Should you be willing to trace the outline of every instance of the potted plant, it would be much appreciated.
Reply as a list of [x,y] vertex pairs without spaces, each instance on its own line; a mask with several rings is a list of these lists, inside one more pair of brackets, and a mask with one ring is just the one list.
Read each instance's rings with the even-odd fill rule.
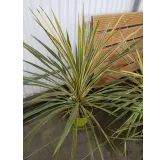
[[[86,30],[84,18],[84,12],[82,15],[82,23],[78,22],[78,40],[76,50],[76,52],[73,52],[68,34],[64,34],[53,11],[54,22],[49,18],[43,9],[39,11],[38,9],[39,17],[32,11],[35,20],[44,31],[51,41],[55,48],[54,50],[50,48],[40,40],[33,36],[34,39],[38,42],[48,51],[51,56],[46,56],[31,46],[24,42],[24,47],[36,58],[43,64],[41,66],[25,60],[23,61],[25,62],[41,71],[43,73],[37,73],[26,71],[32,75],[32,77],[24,77],[24,85],[40,86],[49,90],[49,92],[40,95],[24,103],[27,104],[33,104],[43,102],[42,106],[24,114],[24,120],[31,118],[31,117],[45,115],[28,135],[25,136],[25,139],[33,136],[38,132],[40,128],[53,118],[60,114],[63,114],[63,118],[67,118],[66,125],[57,145],[54,151],[54,155],[56,155],[68,134],[71,132],[73,133],[73,146],[71,159],[73,159],[77,144],[77,133],[79,127],[83,127],[87,136],[88,137],[90,136],[87,127],[88,125],[93,134],[96,142],[97,148],[99,151],[101,159],[103,159],[103,155],[101,149],[101,147],[94,129],[94,125],[96,125],[98,129],[102,134],[107,142],[115,152],[115,147],[110,137],[105,132],[97,120],[93,111],[98,110],[115,115],[107,108],[109,104],[102,102],[103,104],[99,103],[100,98],[107,102],[110,98],[106,97],[102,90],[109,91],[110,87],[104,86],[96,92],[92,92],[98,82],[111,71],[110,69],[111,65],[124,56],[129,53],[139,41],[134,42],[131,46],[123,49],[119,55],[111,60],[105,67],[101,67],[110,54],[122,45],[133,33],[126,38],[115,48],[111,48],[104,53],[100,60],[96,61],[96,59],[103,47],[106,40],[110,39],[115,31],[115,29],[121,18],[118,21],[113,30],[110,31],[110,35],[108,39],[104,38],[108,29],[106,28],[97,44],[94,47],[95,38],[99,24],[99,21],[94,29],[89,26],[88,34]],[[92,159],[94,159],[90,138],[87,139]],[[57,82],[57,80],[62,81],[64,86]],[[49,82],[47,83],[40,80],[42,80]]]

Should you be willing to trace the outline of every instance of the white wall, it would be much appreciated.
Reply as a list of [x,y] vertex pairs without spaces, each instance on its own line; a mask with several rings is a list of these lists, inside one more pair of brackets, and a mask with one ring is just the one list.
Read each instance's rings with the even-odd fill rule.
[[[44,42],[49,46],[51,47],[52,45],[42,30],[36,23],[33,19],[31,13],[28,8],[29,7],[37,14],[36,7],[37,9],[39,5],[40,6],[44,9],[51,19],[53,19],[53,17],[51,13],[51,8],[54,12],[60,23],[63,30],[65,31],[67,30],[69,34],[71,42],[72,42],[72,46],[74,46],[76,42],[76,37],[77,37],[76,33],[77,25],[78,13],[81,13],[83,4],[84,1],[84,10],[87,23],[89,21],[90,21],[91,16],[94,15],[105,14],[122,13],[126,11],[127,12],[131,12],[134,4],[134,0],[24,0],[23,11],[23,25],[24,29],[23,36],[23,40],[34,47],[39,50],[44,54],[49,54],[29,35],[31,34],[42,40]],[[39,87],[25,86],[24,87],[24,97],[27,97],[35,93],[43,91],[43,89]],[[24,55],[24,59],[35,63],[40,64],[39,63],[34,57],[30,55],[26,49],[23,50]],[[23,64],[24,70],[33,71],[38,71],[26,63]],[[140,6],[138,11],[142,11],[143,7],[141,6]],[[24,73],[24,75],[29,76],[29,75]],[[141,0],[141,4],[142,6],[142,2]]]
[[140,3],[138,10],[139,12],[143,11],[143,0],[141,0]]

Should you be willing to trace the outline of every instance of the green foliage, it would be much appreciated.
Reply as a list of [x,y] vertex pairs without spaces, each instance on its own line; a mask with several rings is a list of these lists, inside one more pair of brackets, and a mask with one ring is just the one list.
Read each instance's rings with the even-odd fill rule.
[[135,60],[135,62],[139,67],[139,71],[133,72],[124,71],[122,72],[118,71],[118,73],[125,74],[126,78],[125,81],[121,82],[124,84],[118,84],[116,81],[117,85],[110,84],[109,87],[116,88],[118,87],[119,91],[114,92],[110,95],[117,98],[111,102],[115,107],[114,113],[118,114],[117,118],[111,123],[108,126],[108,128],[111,128],[111,125],[119,120],[119,119],[124,118],[123,123],[114,133],[111,138],[118,139],[123,139],[124,141],[124,151],[126,151],[126,141],[135,140],[141,140],[143,137],[143,56],[142,58],[140,54],[137,49],[136,51],[138,59]]
[[[39,121],[39,122],[29,134],[24,138],[28,138],[34,136],[38,132],[40,128],[57,115],[63,114],[62,119],[67,118],[67,122],[61,137],[55,149],[54,154],[55,156],[57,154],[69,132],[73,132],[73,153],[71,157],[73,157],[77,142],[77,134],[78,126],[76,124],[78,118],[86,118],[88,123],[84,126],[88,140],[89,147],[91,154],[91,158],[94,159],[92,150],[93,150],[89,136],[89,131],[87,128],[88,125],[94,136],[102,160],[103,157],[99,142],[94,127],[95,124],[100,132],[101,132],[107,142],[111,147],[114,152],[116,150],[112,140],[105,132],[97,120],[93,111],[99,110],[104,112],[117,118],[116,110],[109,110],[114,105],[118,105],[115,103],[111,104],[107,103],[114,99],[121,94],[122,99],[128,100],[134,97],[139,88],[137,87],[132,88],[128,87],[127,94],[131,94],[130,98],[125,96],[127,91],[121,92],[117,92],[113,96],[108,93],[117,86],[113,84],[109,86],[106,85],[96,91],[91,92],[102,78],[107,75],[110,68],[115,62],[124,56],[130,51],[132,51],[135,46],[139,41],[135,41],[132,45],[123,49],[116,58],[112,59],[104,68],[102,65],[112,53],[124,44],[128,38],[132,36],[135,32],[130,35],[115,48],[111,48],[103,54],[102,58],[98,61],[95,60],[104,47],[105,42],[112,37],[112,34],[117,31],[115,29],[122,17],[118,21],[113,30],[109,31],[110,35],[108,39],[105,40],[105,36],[107,32],[108,26],[103,33],[99,41],[94,45],[96,35],[99,24],[99,21],[93,29],[89,25],[87,34],[85,31],[86,29],[84,19],[84,12],[82,15],[82,23],[78,22],[78,40],[76,50],[76,54],[71,47],[69,36],[64,34],[56,17],[53,11],[52,12],[54,19],[52,22],[43,9],[38,10],[39,16],[37,16],[32,12],[34,16],[34,19],[45,32],[55,48],[51,49],[45,44],[37,38],[33,36],[34,39],[38,42],[49,52],[50,56],[46,56],[29,45],[24,42],[24,47],[37,59],[42,63],[39,65],[26,61],[25,62],[41,71],[41,73],[36,73],[25,71],[31,74],[31,77],[24,77],[24,85],[39,86],[48,89],[50,91],[28,101],[24,104],[34,104],[42,102],[43,103],[42,107],[33,110],[24,115],[24,119],[25,121],[30,118],[42,114],[46,113],[46,116]],[[135,100],[135,105],[129,108],[129,111],[138,111],[131,117],[130,126],[133,125],[140,115],[140,109],[136,109],[139,105]],[[128,112],[127,106],[120,104],[117,109],[124,109],[124,112]],[[121,129],[115,133],[119,134],[123,128],[119,128]],[[61,85],[57,80],[61,81],[65,85]]]

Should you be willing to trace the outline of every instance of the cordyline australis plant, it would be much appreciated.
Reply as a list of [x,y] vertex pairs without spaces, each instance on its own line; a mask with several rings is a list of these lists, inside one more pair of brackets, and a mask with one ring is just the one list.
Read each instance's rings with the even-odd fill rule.
[[126,144],[127,141],[136,140],[142,140],[143,136],[143,58],[142,56],[136,48],[136,52],[138,59],[133,59],[136,64],[138,65],[139,69],[140,70],[135,72],[125,71],[119,71],[111,70],[114,72],[125,75],[125,79],[120,79],[113,83],[107,86],[113,90],[115,89],[119,89],[111,94],[111,99],[112,108],[115,108],[114,109],[113,113],[116,114],[117,112],[118,116],[106,127],[108,128],[112,128],[111,125],[123,118],[123,122],[119,128],[113,133],[112,138],[113,139],[119,139],[123,140],[124,144],[124,152],[126,156],[127,145]]
[[[89,130],[93,133],[101,159],[104,159],[101,149],[101,146],[98,140],[94,127],[96,126],[103,135],[110,146],[115,152],[115,147],[110,137],[105,132],[98,122],[93,112],[95,110],[103,111],[111,115],[113,112],[106,108],[111,104],[100,103],[100,100],[105,99],[105,101],[109,100],[107,92],[103,93],[99,88],[97,93],[101,95],[97,97],[95,91],[92,93],[90,92],[103,77],[110,72],[110,67],[118,60],[127,54],[139,42],[136,41],[130,46],[122,50],[117,57],[108,62],[108,64],[103,67],[101,67],[105,60],[130,37],[138,31],[136,31],[131,34],[125,39],[115,48],[111,48],[105,52],[101,58],[97,61],[96,60],[97,56],[99,55],[105,44],[112,36],[115,31],[115,29],[122,17],[118,21],[113,30],[109,32],[110,36],[106,39],[105,35],[109,26],[105,29],[99,41],[94,45],[96,35],[99,24],[99,21],[93,29],[89,26],[88,32],[84,33],[86,29],[84,19],[84,13],[83,11],[81,25],[78,19],[78,40],[76,49],[76,53],[73,53],[68,34],[66,35],[63,33],[58,21],[53,11],[52,12],[54,19],[52,22],[43,9],[38,10],[39,16],[38,18],[32,11],[35,20],[45,32],[53,44],[55,49],[50,48],[36,37],[32,37],[37,41],[48,51],[51,56],[46,56],[29,45],[24,42],[24,47],[43,64],[39,65],[26,61],[23,62],[30,64],[44,73],[36,73],[25,71],[33,75],[30,77],[24,77],[24,85],[40,86],[50,90],[49,91],[25,103],[31,104],[41,102],[45,103],[41,107],[24,114],[24,120],[25,120],[33,116],[45,115],[25,138],[34,136],[40,128],[53,118],[63,113],[63,118],[67,118],[66,125],[60,138],[55,148],[53,156],[56,155],[68,134],[72,131],[73,137],[73,141],[71,158],[74,159],[74,154],[76,150],[77,142],[77,136],[78,128],[81,127],[84,129],[88,139],[88,143],[92,160],[94,158],[92,145],[89,136]],[[63,82],[65,86],[60,85],[54,78]],[[105,90],[109,90],[111,88],[105,88]],[[42,81],[43,80],[47,81],[47,83]]]

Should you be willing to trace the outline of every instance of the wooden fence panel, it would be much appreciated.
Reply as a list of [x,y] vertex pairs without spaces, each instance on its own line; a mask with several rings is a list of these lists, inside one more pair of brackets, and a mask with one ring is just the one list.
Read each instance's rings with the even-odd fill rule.
[[[109,61],[119,55],[119,54],[122,50],[128,46],[129,46],[135,42],[135,40],[141,39],[141,41],[137,44],[135,48],[137,48],[141,56],[142,55],[143,57],[143,12],[131,12],[133,13],[120,14],[92,16],[92,25],[94,28],[96,24],[99,20],[99,27],[97,31],[98,32],[95,40],[95,44],[93,45],[96,45],[100,39],[104,31],[107,27],[109,23],[109,26],[106,34],[105,41],[107,40],[110,34],[111,29],[115,29],[111,37],[105,44],[104,48],[103,49],[98,55],[96,58],[96,63],[103,56],[104,52],[105,52],[111,48],[110,55],[104,62],[101,66],[102,67],[103,67],[108,64]],[[123,70],[128,71],[134,71],[139,69],[138,65],[135,62],[136,57],[137,59],[136,50],[132,50],[127,55],[120,59],[111,66],[110,68]],[[117,73],[112,73],[102,79],[98,84],[99,85],[103,84],[105,82],[110,82],[114,80],[122,77],[123,76]],[[115,26],[119,19],[123,14],[123,16],[121,19],[119,24],[115,27]],[[123,41],[126,39],[127,43]]]

